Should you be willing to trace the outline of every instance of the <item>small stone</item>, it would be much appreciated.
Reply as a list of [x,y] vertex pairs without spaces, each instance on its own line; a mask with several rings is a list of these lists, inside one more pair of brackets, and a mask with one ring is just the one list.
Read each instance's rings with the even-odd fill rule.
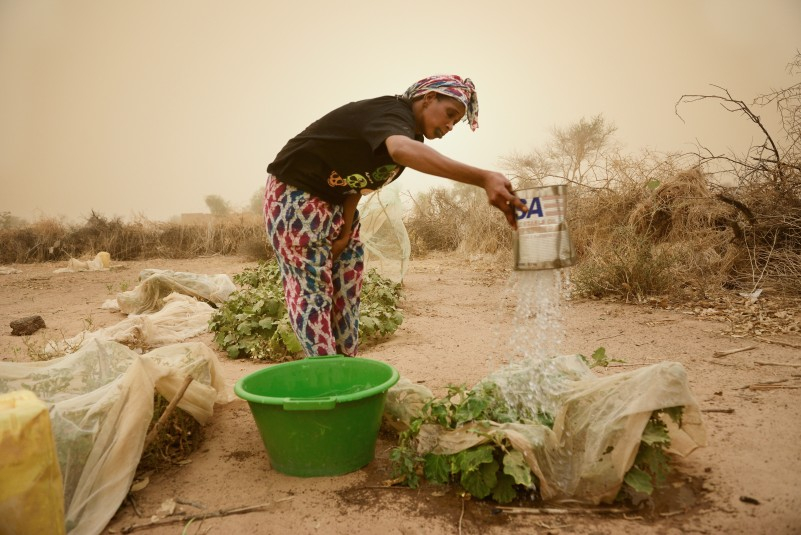
[[31,335],[40,329],[46,327],[45,323],[42,317],[38,315],[26,317],[9,322],[12,329],[12,335],[19,336]]

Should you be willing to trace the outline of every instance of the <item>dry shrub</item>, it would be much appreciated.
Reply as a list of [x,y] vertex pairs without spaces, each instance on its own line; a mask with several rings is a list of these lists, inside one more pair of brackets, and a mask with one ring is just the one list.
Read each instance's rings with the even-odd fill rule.
[[453,251],[458,247],[459,241],[458,226],[451,214],[460,209],[452,197],[449,190],[445,188],[434,188],[413,198],[414,206],[410,215],[405,218],[405,223],[410,240],[413,254],[424,254],[430,251]]
[[732,280],[737,286],[750,290],[765,287],[786,295],[801,296],[801,169],[789,168],[777,177],[777,169],[764,173],[760,180],[747,182],[730,195],[741,215],[741,238],[743,245],[743,254],[733,267]]
[[226,217],[212,218],[203,225],[187,225],[171,222],[166,223],[143,220],[127,223],[119,219],[109,219],[93,212],[83,225],[71,225],[52,219],[40,220],[26,227],[0,230],[0,264],[41,262],[48,261],[65,261],[71,258],[90,259],[102,251],[108,252],[113,260],[120,261],[153,258],[194,258],[200,256],[223,255],[238,255],[245,249],[253,254],[258,246],[251,244],[264,243],[265,232],[261,218],[250,214],[234,214]]
[[484,189],[464,184],[455,184],[450,187],[434,188],[415,197],[412,212],[406,216],[404,223],[409,234],[413,254],[420,255],[435,251],[454,251],[467,257],[485,254],[509,258],[511,254],[511,233],[505,219],[499,211],[488,203]]
[[120,217],[109,219],[93,211],[82,226],[70,228],[65,236],[61,245],[62,250],[70,257],[77,258],[81,256],[98,254],[97,252],[106,251],[116,260],[128,260],[138,258],[152,237],[148,228],[141,223],[127,224]]
[[[715,197],[731,209],[727,223],[733,235],[732,243],[740,254],[728,254],[731,263],[726,283],[727,288],[746,290],[750,293],[758,289],[766,290],[792,297],[801,296],[801,267],[799,263],[801,246],[801,120],[801,83],[796,82],[786,87],[772,90],[759,96],[750,104],[733,96],[727,89],[720,87],[716,93],[704,95],[683,95],[676,105],[707,100],[721,104],[725,110],[737,114],[756,125],[764,139],[752,144],[744,154],[716,154],[699,143],[696,155],[699,166],[724,173],[735,182],[736,186],[719,192]],[[756,107],[775,106],[780,118],[780,129],[772,133],[761,120]],[[801,74],[801,53],[797,52],[788,67],[788,74]],[[720,214],[713,211],[706,217],[711,221],[717,219]]]
[[696,168],[654,181],[653,177],[648,183],[660,185],[651,190],[647,184],[616,190],[607,189],[577,196],[573,201],[571,228],[580,262],[574,270],[573,279],[579,294],[598,297],[611,294],[640,299],[648,296],[667,295],[684,299],[696,297],[720,289],[730,281],[733,267],[743,254],[742,245],[737,243],[737,234],[743,223],[738,211],[711,192],[709,180]]
[[37,262],[63,258],[65,253],[61,250],[62,241],[65,237],[67,232],[64,224],[54,219],[42,219],[29,226],[0,230],[0,264],[14,263]]
[[261,218],[252,214],[233,214],[228,216],[211,218],[206,224],[187,225],[176,223],[171,223],[162,225],[157,256],[165,258],[186,258],[215,255],[234,255],[238,253],[242,243],[256,239],[263,239],[265,232]]
[[694,298],[713,294],[730,285],[733,266],[742,255],[742,249],[731,242],[722,242],[720,233],[710,229],[700,229],[689,238],[673,242],[665,242],[654,247],[661,253],[670,256],[671,291],[666,293],[685,298]]
[[659,295],[668,291],[672,284],[671,267],[674,263],[674,257],[670,250],[654,248],[650,241],[631,227],[619,226],[612,229],[607,240],[602,243],[594,243],[586,248],[582,261],[573,271],[571,280],[578,295],[590,297],[601,297],[607,295],[619,295],[627,298],[641,298],[648,295]]
[[673,270],[675,285],[685,288],[692,287],[704,294],[708,290],[722,287],[731,279],[731,270],[742,254],[742,243],[737,243],[743,224],[736,209],[724,202],[710,188],[710,182],[697,168],[681,172],[662,183],[648,196],[641,201],[630,214],[628,222],[640,234],[646,236],[658,247],[671,252],[675,262]]
[[648,236],[656,242],[671,241],[681,241],[698,230],[717,226],[718,222],[725,220],[730,209],[713,197],[709,189],[706,178],[696,168],[678,174],[658,186],[651,195],[641,200],[629,216],[629,223],[640,233]]
[[592,190],[570,187],[568,191],[567,199],[568,207],[566,217],[572,241],[579,259],[583,258],[591,248],[607,247],[612,238],[611,234],[613,229],[627,226],[628,215],[646,194],[645,188],[640,187],[615,190],[610,189]]
[[244,237],[237,251],[237,255],[248,261],[268,261],[274,257],[274,251],[267,238],[266,233],[262,233],[261,236]]

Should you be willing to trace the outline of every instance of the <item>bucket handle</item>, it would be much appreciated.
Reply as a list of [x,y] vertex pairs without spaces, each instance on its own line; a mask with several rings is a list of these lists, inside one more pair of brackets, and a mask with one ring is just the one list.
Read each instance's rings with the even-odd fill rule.
[[287,411],[300,411],[323,410],[333,410],[336,406],[336,399],[332,397],[324,397],[326,398],[303,399],[295,399],[289,398],[284,400],[283,405],[283,409]]

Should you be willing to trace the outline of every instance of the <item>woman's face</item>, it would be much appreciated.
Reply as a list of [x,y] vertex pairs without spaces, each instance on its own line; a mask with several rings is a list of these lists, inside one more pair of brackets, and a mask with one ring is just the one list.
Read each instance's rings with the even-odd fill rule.
[[422,134],[428,139],[435,139],[440,138],[452,130],[455,124],[461,120],[464,115],[466,110],[464,105],[459,100],[434,92],[428,92],[422,96],[420,111],[417,122],[418,133]]

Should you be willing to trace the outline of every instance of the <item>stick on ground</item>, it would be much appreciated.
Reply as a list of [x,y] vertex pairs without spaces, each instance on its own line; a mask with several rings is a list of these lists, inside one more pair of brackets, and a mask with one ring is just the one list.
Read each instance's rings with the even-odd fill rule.
[[170,518],[166,518],[153,522],[129,525],[122,528],[121,533],[125,534],[144,529],[148,529],[159,526],[185,522],[192,520],[203,520],[209,518],[219,517],[238,514],[243,514],[258,511],[270,505],[270,503],[266,503],[258,505],[238,507],[210,512],[197,515],[183,515]]
[[737,388],[736,390],[744,390],[752,388],[753,386],[760,385],[764,386],[767,385],[772,385],[780,383],[783,383],[788,381],[788,379],[779,379],[781,380],[769,381],[768,381],[746,385],[742,387]]
[[153,441],[157,437],[158,431],[164,424],[175,409],[186,391],[189,385],[193,379],[191,375],[188,375],[174,397],[170,402],[164,412],[148,434],[145,440],[144,448],[146,449]]
[[776,363],[761,361],[754,361],[755,364],[765,366],[775,366],[794,367],[801,368],[801,364],[789,363]]
[[611,514],[630,513],[635,511],[634,509],[620,508],[573,508],[569,509],[559,508],[537,508],[500,506],[494,509],[499,512],[510,514],[541,514],[545,515],[562,514]]
[[735,349],[724,351],[716,351],[713,353],[713,357],[718,358],[737,353],[752,350],[756,348],[756,345],[747,347]]
[[774,344],[786,347],[801,349],[801,345],[795,344],[774,340],[769,339],[761,337],[756,337],[756,339],[770,344]]

